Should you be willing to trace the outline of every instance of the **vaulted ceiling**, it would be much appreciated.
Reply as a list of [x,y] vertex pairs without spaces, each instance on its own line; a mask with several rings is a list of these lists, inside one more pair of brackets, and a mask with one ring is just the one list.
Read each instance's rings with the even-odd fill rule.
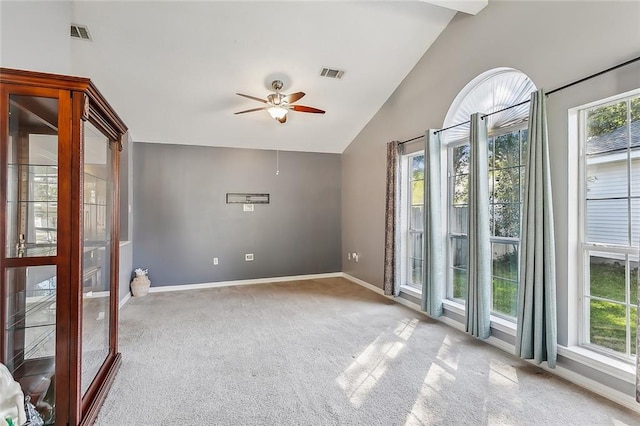
[[[486,5],[486,0],[442,1],[322,1],[148,2],[74,1],[72,23],[88,26],[93,41],[72,40],[71,55],[73,73],[91,77],[117,110],[131,130],[134,141],[145,142],[341,153],[379,109],[451,20],[458,9],[475,14]],[[325,115],[291,112],[285,124],[277,123],[265,110],[236,116],[234,112],[263,106],[257,102],[235,95],[239,92],[263,98],[272,92],[271,83],[275,78],[284,81],[283,93],[303,91],[307,95],[297,103],[327,110]],[[319,76],[323,66],[345,71],[341,80]]]

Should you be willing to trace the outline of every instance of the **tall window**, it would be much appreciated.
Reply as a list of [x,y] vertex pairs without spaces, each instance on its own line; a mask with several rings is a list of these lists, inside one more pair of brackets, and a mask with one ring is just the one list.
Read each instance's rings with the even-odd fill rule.
[[[518,276],[518,248],[520,236],[520,224],[523,188],[527,130],[522,128],[522,123],[509,130],[496,132],[488,138],[488,164],[489,205],[492,257],[492,308],[494,314],[507,317],[515,317],[516,313]],[[448,298],[461,301],[466,300],[467,270],[467,247],[469,176],[469,141],[462,141],[451,144],[449,151],[449,264],[449,277]]]
[[[460,303],[466,301],[468,258],[468,220],[471,213],[468,208],[470,160],[469,126],[454,126],[467,121],[473,113],[480,112],[490,114],[486,119],[488,134],[488,157],[487,168],[490,199],[489,205],[480,207],[489,210],[492,257],[492,313],[514,321],[516,313],[519,262],[518,258],[524,167],[526,160],[526,122],[530,105],[522,102],[530,99],[531,93],[537,89],[532,81],[520,71],[508,68],[501,68],[488,71],[478,76],[465,87],[456,98],[448,112],[443,127],[449,129],[443,132],[443,142],[447,150],[447,176],[448,180],[447,217],[448,255],[447,298]],[[512,105],[520,105],[513,108],[506,108]]]
[[447,293],[448,298],[461,301],[466,300],[467,287],[468,247],[468,211],[470,146],[468,140],[463,140],[449,148],[449,204],[449,230],[448,234],[449,244],[449,282]]
[[424,241],[423,237],[424,231],[424,153],[416,153],[403,157],[402,192],[402,217],[403,228],[402,237],[403,263],[402,284],[419,291],[422,291],[424,257],[423,253]]
[[637,293],[638,267],[638,247],[640,243],[640,92],[632,95],[588,107],[580,111],[582,175],[582,202],[583,298],[582,314],[583,343],[613,352],[623,357],[634,357],[636,352]]
[[494,314],[510,317],[516,317],[519,260],[518,253],[518,248],[520,237],[521,210],[523,199],[524,167],[525,163],[527,129],[518,129],[489,138],[488,157],[491,241],[492,257],[492,309]]

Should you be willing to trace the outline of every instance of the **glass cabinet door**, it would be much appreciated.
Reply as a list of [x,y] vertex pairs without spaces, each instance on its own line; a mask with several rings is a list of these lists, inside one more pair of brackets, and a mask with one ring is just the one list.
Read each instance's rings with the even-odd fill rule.
[[55,393],[56,345],[57,280],[59,273],[57,265],[58,193],[58,99],[43,97],[11,94],[8,98],[8,132],[4,135],[2,146],[5,162],[6,185],[4,189],[4,256],[2,274],[2,319],[4,339],[4,362],[42,416],[46,424],[53,424],[55,420],[56,397]]
[[26,257],[55,256],[57,252],[57,207],[58,159],[58,99],[16,95],[9,95],[9,134],[7,158],[6,217],[6,257]]
[[113,184],[113,162],[109,139],[101,131],[87,120],[84,124],[83,227],[83,255],[82,268],[83,272],[82,293],[82,348],[81,391],[84,395],[107,358],[110,350],[110,298],[112,250]]

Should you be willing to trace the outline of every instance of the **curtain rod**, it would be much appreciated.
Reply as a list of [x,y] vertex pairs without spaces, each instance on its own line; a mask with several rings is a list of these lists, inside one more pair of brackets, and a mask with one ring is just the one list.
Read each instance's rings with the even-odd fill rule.
[[[640,57],[637,57],[625,62],[588,76],[547,92],[545,95],[548,96],[555,93],[594,78],[607,73],[628,65],[638,61],[640,61]],[[483,115],[482,118],[520,106],[530,102],[530,99],[517,104]],[[470,121],[467,121],[434,131],[435,134],[460,126],[470,123]],[[401,144],[413,141],[425,136],[421,135],[399,143]]]

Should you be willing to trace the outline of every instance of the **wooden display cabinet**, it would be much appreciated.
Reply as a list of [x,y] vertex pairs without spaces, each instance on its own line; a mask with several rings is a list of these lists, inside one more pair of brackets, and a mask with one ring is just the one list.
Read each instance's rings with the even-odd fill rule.
[[0,361],[7,366],[48,425],[71,426],[92,424],[120,365],[121,357],[117,350],[118,294],[119,154],[127,128],[89,79],[0,68],[0,255]]

